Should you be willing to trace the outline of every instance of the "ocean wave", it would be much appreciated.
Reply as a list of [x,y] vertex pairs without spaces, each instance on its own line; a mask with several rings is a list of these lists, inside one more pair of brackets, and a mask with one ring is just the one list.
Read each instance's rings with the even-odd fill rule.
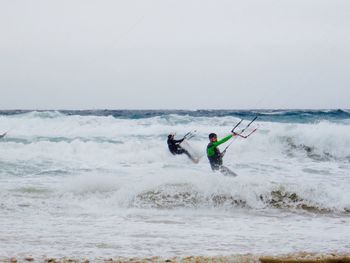
[[[8,193],[3,202],[4,208],[10,205],[6,203],[25,203],[39,210],[52,210],[58,205],[67,209],[72,206],[77,212],[87,210],[112,211],[119,208],[138,209],[177,210],[218,210],[233,211],[242,209],[267,214],[279,211],[286,213],[330,214],[350,216],[350,204],[343,201],[333,193],[326,193],[310,186],[298,191],[293,187],[279,184],[267,189],[258,189],[252,186],[244,186],[247,192],[239,191],[231,193],[224,189],[220,191],[205,192],[197,186],[187,183],[167,183],[145,189],[139,185],[126,186],[127,182],[120,184],[113,182],[103,183],[96,177],[93,181],[90,177],[88,184],[83,179],[79,180],[79,189],[74,189],[74,183],[64,190],[41,186],[21,186],[10,191],[17,193],[16,201]],[[46,200],[43,204],[38,200]]]
[[[334,207],[322,204],[315,200],[304,198],[302,195],[295,192],[286,190],[284,186],[279,186],[272,190],[265,193],[256,192],[255,199],[256,203],[253,203],[245,198],[243,194],[239,192],[233,195],[225,193],[213,193],[209,195],[193,190],[190,185],[182,184],[178,185],[164,185],[154,190],[142,192],[143,193],[138,194],[132,202],[132,206],[143,208],[172,209],[181,208],[223,208],[228,209],[243,208],[262,211],[270,208],[287,210],[296,212],[301,211],[313,213],[350,213],[350,207]],[[311,189],[308,191],[315,191]]]
[[[156,164],[161,167],[174,161],[182,163],[187,161],[183,156],[174,157],[168,153],[166,141],[168,132],[177,132],[179,138],[192,128],[196,128],[196,136],[188,142],[195,153],[205,154],[205,148],[208,142],[207,133],[214,131],[221,137],[227,135],[227,131],[235,120],[229,117],[213,120],[203,119],[189,124],[173,126],[156,119],[140,120],[107,120],[97,124],[93,122],[80,124],[70,120],[66,122],[40,123],[40,127],[19,127],[0,140],[0,153],[4,167],[10,167],[5,164],[11,164],[14,171],[19,171],[17,167],[27,167],[32,174],[32,166],[39,167],[37,173],[40,173],[40,167],[47,169],[64,169],[68,164],[76,168],[89,166],[93,169],[98,169],[102,166],[115,168],[119,165],[132,167],[143,166],[147,167],[151,164]],[[350,162],[350,137],[348,125],[327,122],[327,120],[316,124],[300,124],[258,123],[261,125],[257,132],[247,139],[235,138],[225,157],[225,162],[243,166],[246,162],[252,163],[247,167],[254,167],[265,164],[272,165],[272,160],[282,161],[286,160],[293,161],[297,167],[301,160],[309,159],[310,162],[338,162],[343,165]],[[202,158],[201,163],[207,163],[206,158]],[[217,128],[209,130],[209,124]],[[58,125],[63,129],[56,129]],[[286,169],[284,166],[279,169]],[[50,164],[55,166],[50,168]]]
[[321,145],[306,145],[302,143],[299,143],[294,140],[294,138],[288,137],[289,138],[285,138],[285,141],[288,147],[287,147],[286,151],[290,157],[294,155],[294,153],[299,152],[303,153],[309,158],[316,161],[321,161],[325,162],[330,161],[337,161],[335,160],[350,162],[350,153],[347,153],[343,156],[339,156],[337,153],[333,154],[329,152],[321,147],[318,147]]
[[303,123],[317,122],[323,120],[338,121],[350,119],[350,111],[345,109],[305,110],[286,110],[282,109],[260,110],[256,110],[196,110],[192,111],[188,110],[36,110],[32,111],[26,110],[4,110],[0,111],[0,116],[14,116],[40,118],[57,118],[65,116],[77,116],[86,117],[90,116],[101,117],[108,117],[110,116],[117,119],[129,119],[134,120],[161,117],[168,118],[169,115],[185,116],[197,118],[203,117],[207,118],[222,117],[233,117],[245,119],[251,119],[258,116],[261,121]]
[[[0,175],[10,179],[42,178],[47,181],[82,175],[83,177],[76,185],[77,195],[86,190],[87,194],[108,190],[108,194],[117,203],[123,199],[122,207],[147,207],[163,209],[185,207],[233,208],[237,207],[257,209],[271,208],[293,210],[314,210],[320,213],[324,211],[346,211],[349,205],[338,196],[332,197],[329,191],[315,190],[317,183],[328,184],[337,183],[338,187],[348,184],[348,175],[350,156],[350,142],[349,125],[325,120],[314,123],[296,123],[262,122],[258,119],[247,132],[260,125],[256,133],[247,139],[235,137],[224,158],[224,163],[239,175],[237,180],[251,177],[261,185],[257,186],[252,183],[241,184],[242,189],[237,188],[240,183],[227,182],[219,176],[210,179],[211,172],[208,161],[204,156],[196,166],[185,156],[174,156],[169,153],[166,142],[167,134],[176,131],[178,139],[190,130],[196,130],[196,136],[188,142],[195,151],[205,155],[208,132],[216,132],[222,139],[240,119],[235,116],[227,116],[237,112],[223,112],[221,117],[207,117],[219,112],[198,112],[206,117],[194,117],[195,112],[169,114],[147,118],[116,118],[105,112],[100,116],[89,115],[83,116],[65,113],[49,112],[50,117],[45,116],[46,112],[32,112],[19,119],[14,115],[10,118],[1,115],[3,126],[18,125],[0,140],[1,171]],[[111,178],[103,182],[103,173],[116,177],[125,175],[125,183],[115,182]],[[308,180],[309,188],[302,191],[288,186],[289,181],[298,181],[298,189]],[[284,189],[263,184],[263,179],[267,182],[278,181],[280,185],[288,185]],[[311,194],[312,190],[325,196],[324,202]],[[89,185],[84,185],[90,181],[85,175],[99,175],[98,179],[91,181]],[[175,175],[178,179],[177,185],[167,181]],[[247,117],[240,126],[245,127],[249,122]],[[122,188],[130,190],[130,194],[120,192]],[[212,184],[218,187],[214,192]],[[147,177],[152,177],[151,181],[147,182]],[[340,207],[335,206],[334,202],[339,203]],[[200,180],[208,180],[211,184]],[[331,111],[335,114],[344,113]],[[254,114],[251,110],[247,114]]]
[[269,213],[271,209],[296,213],[337,214],[350,214],[350,204],[345,189],[336,189],[328,185],[312,185],[301,182],[295,183],[285,183],[262,180],[258,183],[256,179],[242,178],[233,180],[223,176],[205,176],[201,175],[193,176],[182,175],[175,178],[173,177],[151,175],[147,177],[140,178],[130,177],[125,174],[117,177],[112,175],[96,176],[81,176],[74,178],[67,178],[66,183],[59,190],[56,195],[60,198],[68,199],[60,202],[80,204],[79,206],[110,210],[121,208],[133,208],[166,210],[187,209],[217,209],[230,211],[240,209]]
[[67,143],[72,143],[76,141],[85,142],[107,143],[116,144],[121,144],[124,142],[123,141],[110,138],[95,136],[97,137],[52,137],[38,136],[30,138],[20,138],[12,137],[13,136],[5,138],[1,141],[8,143],[30,144],[41,142],[45,142],[60,143],[62,142]]

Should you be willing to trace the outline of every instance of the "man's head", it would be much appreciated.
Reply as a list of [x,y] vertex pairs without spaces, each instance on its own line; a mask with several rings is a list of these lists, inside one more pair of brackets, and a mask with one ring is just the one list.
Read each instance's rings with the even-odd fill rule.
[[173,139],[174,138],[174,134],[169,134],[168,137],[168,139]]
[[214,133],[210,133],[209,136],[209,140],[212,142],[216,142],[217,140],[217,135]]

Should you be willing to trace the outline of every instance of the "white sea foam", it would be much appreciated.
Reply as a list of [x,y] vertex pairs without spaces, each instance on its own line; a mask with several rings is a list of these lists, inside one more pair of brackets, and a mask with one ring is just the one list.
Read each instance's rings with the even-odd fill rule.
[[[247,139],[235,138],[224,158],[224,163],[240,175],[234,178],[226,177],[211,171],[205,155],[198,164],[194,164],[185,156],[173,156],[168,152],[166,141],[168,133],[175,132],[178,138],[192,130],[196,130],[196,136],[188,142],[194,150],[205,153],[209,132],[216,132],[220,138],[224,137],[240,119],[233,117],[216,117],[212,118],[171,115],[140,119],[119,119],[112,117],[67,115],[57,112],[36,112],[18,115],[1,116],[2,129],[11,131],[0,142],[0,195],[1,225],[0,236],[7,236],[7,241],[0,241],[0,255],[14,255],[20,252],[41,255],[45,252],[54,256],[89,255],[93,257],[104,255],[120,255],[133,256],[202,254],[228,254],[234,250],[240,253],[253,252],[293,252],[307,249],[314,251],[347,250],[349,237],[350,183],[350,140],[349,125],[346,121],[337,123],[325,121],[303,124],[294,123],[256,122],[247,132],[259,124],[259,130]],[[17,243],[25,245],[21,249]],[[249,123],[245,120],[242,127]]]

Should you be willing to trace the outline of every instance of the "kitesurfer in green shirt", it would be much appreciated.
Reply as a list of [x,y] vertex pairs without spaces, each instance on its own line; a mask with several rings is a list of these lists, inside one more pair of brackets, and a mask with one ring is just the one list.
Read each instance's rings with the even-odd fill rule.
[[227,171],[229,171],[235,175],[232,171],[230,171],[227,167],[223,166],[223,161],[222,159],[225,153],[225,151],[221,153],[218,147],[220,145],[226,142],[232,138],[234,136],[238,134],[234,132],[231,134],[218,141],[217,139],[217,135],[215,133],[211,133],[209,134],[209,138],[210,142],[207,146],[207,156],[212,169],[214,171],[220,170],[222,172],[227,173]]

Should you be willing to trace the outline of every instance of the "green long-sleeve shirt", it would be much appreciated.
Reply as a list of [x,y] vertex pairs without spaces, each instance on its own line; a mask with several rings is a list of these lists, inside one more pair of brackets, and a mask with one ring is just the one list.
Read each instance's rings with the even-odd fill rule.
[[215,154],[215,148],[229,140],[229,139],[233,137],[233,135],[231,134],[227,136],[220,140],[216,142],[212,142],[210,146],[210,147],[207,148],[207,156],[214,156]]

